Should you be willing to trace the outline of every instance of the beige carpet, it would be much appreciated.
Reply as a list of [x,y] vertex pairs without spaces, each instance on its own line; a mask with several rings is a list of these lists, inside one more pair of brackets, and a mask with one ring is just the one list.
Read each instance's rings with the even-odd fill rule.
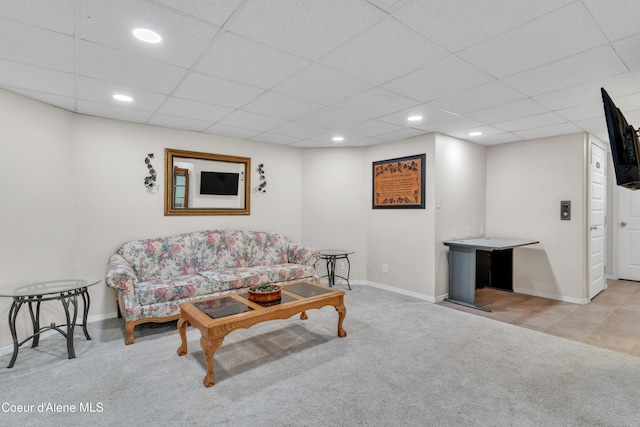
[[[308,320],[293,319],[269,322],[230,334],[215,355],[216,385],[207,389],[201,384],[207,367],[199,343],[199,332],[189,329],[189,353],[181,358],[175,354],[180,341],[174,325],[137,328],[135,345],[124,346],[124,327],[118,318],[91,324],[92,342],[76,335],[76,359],[67,360],[63,340],[58,334],[44,340],[38,349],[22,348],[14,369],[0,368],[0,425],[42,426],[183,425],[260,426],[422,426],[426,425],[553,426],[638,425],[640,386],[640,358],[622,354],[461,312],[367,286],[354,286],[347,294],[346,338],[336,337],[337,314],[333,308],[310,311]],[[40,405],[56,404],[66,408],[75,407],[76,412],[38,412]],[[11,412],[12,405],[33,405],[34,412]],[[4,355],[0,361],[5,367],[10,355]],[[87,412],[90,407],[100,411]]]

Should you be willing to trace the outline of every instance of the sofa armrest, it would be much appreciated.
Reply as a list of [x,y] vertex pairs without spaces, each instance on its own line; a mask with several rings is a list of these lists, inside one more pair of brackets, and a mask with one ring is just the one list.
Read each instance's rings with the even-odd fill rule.
[[138,280],[132,267],[123,257],[117,254],[113,254],[109,260],[107,267],[105,281],[106,285],[118,291],[120,291],[126,294],[136,295],[135,289],[138,282]]
[[289,262],[295,264],[314,266],[316,262],[320,259],[320,255],[318,249],[292,244],[289,247],[288,254]]

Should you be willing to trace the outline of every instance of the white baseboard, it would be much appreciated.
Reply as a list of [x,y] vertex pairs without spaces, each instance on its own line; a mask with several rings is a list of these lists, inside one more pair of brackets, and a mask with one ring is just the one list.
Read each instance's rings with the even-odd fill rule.
[[391,286],[369,281],[361,280],[356,281],[352,279],[351,283],[356,284],[370,286],[400,294],[409,296],[424,300],[430,302],[435,303],[440,302],[446,298],[446,296],[434,297],[429,296],[415,292],[406,290]]
[[550,299],[577,304],[585,304],[589,303],[589,299],[583,298],[576,298],[558,295],[529,289],[521,288],[514,288],[513,290],[518,293]]

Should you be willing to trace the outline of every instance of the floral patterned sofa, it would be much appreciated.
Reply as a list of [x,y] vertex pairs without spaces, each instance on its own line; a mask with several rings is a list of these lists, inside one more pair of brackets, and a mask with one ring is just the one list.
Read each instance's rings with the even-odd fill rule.
[[167,237],[132,241],[122,244],[111,257],[108,263],[105,281],[106,285],[116,290],[119,309],[125,320],[125,327],[128,334],[124,342],[131,345],[134,341],[134,326],[147,322],[161,322],[178,319],[180,302],[206,298],[220,294],[239,291],[255,285],[266,283],[277,283],[282,284],[303,279],[318,282],[320,278],[313,267],[319,257],[318,250],[293,244],[283,234],[266,232],[220,230],[207,230]]

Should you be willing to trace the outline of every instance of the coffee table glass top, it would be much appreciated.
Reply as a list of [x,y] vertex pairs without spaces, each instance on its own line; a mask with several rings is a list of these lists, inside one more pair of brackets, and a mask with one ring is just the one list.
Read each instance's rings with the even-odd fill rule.
[[[249,300],[248,299],[248,292],[234,294],[243,299],[240,300],[231,296],[221,297],[194,302],[193,301],[192,305],[213,319],[217,319],[245,312],[253,311],[254,309],[242,300]],[[331,289],[327,289],[304,282],[300,282],[281,286],[282,289],[305,298],[307,298],[335,291]],[[297,299],[283,292],[281,299],[269,302],[252,302],[263,307],[269,307],[290,302],[296,301]]]
[[0,296],[5,297],[24,297],[39,296],[57,294],[83,288],[98,284],[102,279],[94,278],[69,278],[71,279],[66,279],[47,281],[35,283],[17,285],[13,287],[0,288]]

